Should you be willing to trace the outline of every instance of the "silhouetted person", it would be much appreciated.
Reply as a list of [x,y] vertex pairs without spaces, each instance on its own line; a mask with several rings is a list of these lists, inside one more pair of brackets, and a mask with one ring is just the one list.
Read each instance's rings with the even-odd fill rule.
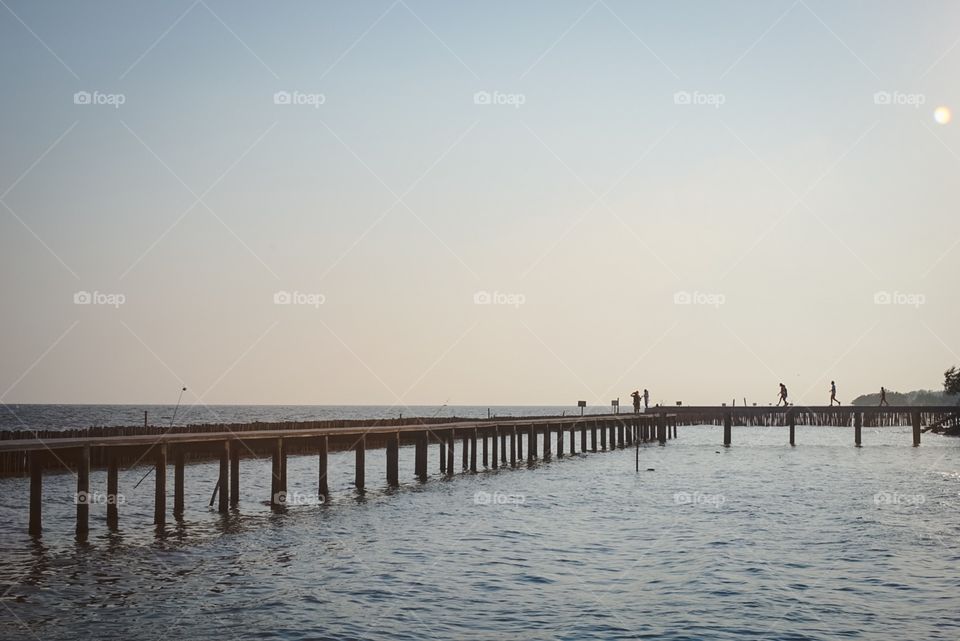
[[644,389],[643,396],[645,409],[649,409],[649,391],[646,389]]
[[788,404],[787,400],[788,394],[786,386],[782,383],[780,383],[779,386],[780,387],[779,398],[777,405],[779,407],[782,401],[784,406],[787,406]]
[[831,381],[830,395],[830,406],[832,407],[835,401],[839,405],[843,405],[840,401],[836,399],[836,386],[834,381]]
[[639,390],[635,390],[635,391],[631,393],[633,404],[634,413],[639,413],[640,409],[640,400],[641,396]]
[[889,405],[886,398],[886,392],[885,387],[881,386],[879,406],[889,406]]

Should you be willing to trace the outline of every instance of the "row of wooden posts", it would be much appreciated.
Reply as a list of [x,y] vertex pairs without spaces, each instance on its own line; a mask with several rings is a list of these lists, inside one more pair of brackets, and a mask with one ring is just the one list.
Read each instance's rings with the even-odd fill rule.
[[[913,446],[919,446],[921,442],[922,424],[922,416],[920,411],[914,411],[909,414],[912,426]],[[859,448],[862,444],[862,428],[864,424],[864,412],[852,412],[854,435],[854,445]],[[731,446],[732,440],[733,412],[725,412],[723,416],[723,446]],[[797,412],[789,410],[785,412],[785,421],[789,429],[789,444],[793,447],[796,443]]]
[[[478,472],[478,442],[483,468],[515,467],[524,457],[524,436],[527,441],[526,462],[551,459],[554,435],[557,457],[576,454],[578,435],[580,453],[611,450],[650,441],[664,444],[677,435],[677,422],[673,416],[618,415],[505,424],[437,425],[419,429],[406,427],[384,432],[351,432],[323,430],[323,434],[282,432],[229,433],[197,435],[197,440],[181,443],[185,439],[161,440],[145,445],[141,458],[152,459],[155,488],[153,523],[160,528],[165,527],[167,515],[167,460],[172,457],[174,469],[173,516],[179,520],[184,514],[184,469],[188,454],[194,454],[201,445],[219,457],[217,500],[219,512],[226,513],[239,505],[240,458],[257,450],[266,450],[271,458],[270,506],[283,509],[287,500],[287,445],[291,442],[312,442],[319,457],[317,494],[325,501],[330,495],[328,480],[328,455],[332,439],[354,439],[355,465],[354,486],[362,493],[365,488],[366,454],[369,434],[386,447],[386,481],[390,487],[400,486],[399,451],[402,443],[415,446],[414,478],[422,482],[428,481],[428,447],[431,442],[438,444],[440,474],[454,475],[455,440],[462,438],[462,469]],[[106,448],[107,489],[106,502],[108,528],[117,529],[119,521],[119,454],[132,447],[128,439],[118,438],[115,446],[109,438],[58,450],[63,453],[71,452],[77,475],[77,497],[90,497],[91,450]],[[52,452],[39,446],[29,451],[30,483],[29,534],[40,535],[42,530],[42,486],[44,469],[49,463]],[[76,507],[76,535],[85,539],[89,530],[89,500],[78,500]],[[543,453],[538,455],[538,440],[543,435]]]

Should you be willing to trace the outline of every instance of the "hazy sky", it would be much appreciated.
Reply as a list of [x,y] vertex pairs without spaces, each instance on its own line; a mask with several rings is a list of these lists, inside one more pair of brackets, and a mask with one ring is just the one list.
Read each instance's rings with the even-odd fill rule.
[[940,388],[943,369],[960,362],[958,271],[960,267],[960,123],[934,119],[939,105],[960,110],[960,4],[953,2],[801,1],[701,2],[451,2],[411,0],[364,2],[49,2],[0,1],[0,301],[0,402],[167,403],[186,385],[188,403],[552,404],[603,403],[643,386],[661,403],[774,402],[782,380],[796,402],[825,404],[831,378],[842,401],[879,389]]

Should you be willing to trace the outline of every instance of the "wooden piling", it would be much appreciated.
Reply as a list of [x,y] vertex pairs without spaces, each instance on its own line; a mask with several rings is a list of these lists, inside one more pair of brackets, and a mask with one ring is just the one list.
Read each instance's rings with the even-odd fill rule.
[[563,458],[564,454],[564,434],[563,423],[559,423],[557,426],[556,447],[557,453],[558,458]]
[[441,474],[446,474],[447,468],[447,462],[446,462],[448,446],[446,442],[447,438],[445,433],[441,433],[439,437],[439,466]]
[[576,454],[575,439],[575,424],[570,424],[570,433],[569,444],[570,454],[572,455]]
[[511,467],[515,467],[517,458],[517,440],[516,427],[512,426],[509,430],[510,446],[510,463]]
[[355,487],[360,492],[365,492],[365,436],[361,436],[355,444]]
[[386,446],[386,470],[387,482],[389,487],[399,487],[399,432],[387,435]]
[[528,463],[533,463],[537,457],[537,436],[535,424],[531,423],[528,429],[528,444],[527,449],[528,459]]
[[184,483],[185,453],[183,447],[175,447],[173,451],[174,465],[174,503],[173,514],[176,519],[181,519],[184,513]]
[[624,427],[622,424],[616,426],[617,430],[618,444],[618,449],[623,449],[625,445],[625,440]]
[[591,425],[590,431],[591,441],[591,452],[596,453],[598,450],[598,441],[597,426],[597,422],[598,421],[594,420]]
[[489,466],[488,441],[488,437],[486,429],[482,436],[482,464],[484,468],[488,468]]
[[581,420],[578,425],[580,430],[580,451],[585,454],[588,450],[587,439],[587,427],[585,421]]
[[156,446],[155,471],[155,498],[154,525],[158,527],[164,527],[166,520],[166,478],[167,456],[167,447],[166,443],[161,443]]
[[28,533],[33,536],[39,536],[42,532],[42,495],[43,453],[39,451],[34,451],[29,453],[30,479],[29,520]]
[[119,520],[118,503],[119,466],[117,455],[111,451],[106,452],[107,460],[107,526],[111,531],[115,531],[118,527]]
[[454,472],[455,444],[455,433],[452,429],[447,431],[446,436],[447,449],[446,464],[447,464],[446,471],[446,476],[453,476]]
[[428,471],[427,467],[428,453],[429,437],[427,432],[420,432],[415,435],[415,466],[414,475],[421,483],[427,480]]
[[468,469],[468,457],[470,449],[469,436],[467,433],[464,433],[462,437],[461,467],[464,472]]
[[522,433],[518,427],[514,426],[514,432],[516,435],[516,439],[517,459],[522,462],[524,458],[523,437]]
[[319,438],[318,465],[318,496],[326,501],[330,494],[329,489],[328,472],[329,474],[328,463],[329,441],[327,436],[323,436]]
[[863,414],[860,412],[856,412],[854,415],[854,427],[855,447],[861,447],[862,439],[862,432]]
[[499,432],[501,457],[500,460],[502,465],[505,466],[507,462],[507,429],[502,427],[497,426],[497,431]]
[[551,423],[546,423],[543,427],[544,432],[543,433],[544,438],[543,443],[543,456],[544,460],[548,460],[552,457],[551,434]]
[[789,443],[791,446],[795,446],[795,416],[793,410],[787,410],[787,417],[789,428]]
[[477,448],[478,432],[476,428],[473,428],[470,433],[470,472],[477,473]]
[[599,431],[600,447],[601,451],[606,451],[607,447],[607,440],[606,436],[607,432],[606,425],[600,427]]
[[492,469],[499,469],[499,455],[498,448],[500,437],[498,427],[492,428],[491,443],[491,459]]
[[91,498],[89,488],[90,460],[90,446],[84,446],[79,451],[77,463],[76,521],[76,536],[81,539],[85,538],[89,530],[89,507]]
[[241,443],[238,440],[231,445],[230,452],[230,499],[229,503],[231,508],[237,508],[239,504],[239,487],[240,451]]
[[230,481],[229,477],[230,459],[230,440],[223,441],[220,453],[219,476],[219,493],[218,510],[221,514],[229,512],[230,496]]
[[912,414],[913,443],[914,448],[915,447],[919,446],[921,442],[921,429],[922,425],[921,420],[921,413],[915,410]]
[[283,472],[284,462],[286,455],[284,448],[284,438],[278,438],[274,440],[273,447],[271,454],[271,494],[270,503],[272,507],[282,506],[286,500],[286,488],[284,484]]
[[730,413],[725,413],[723,419],[724,422],[723,427],[723,443],[725,447],[729,447],[731,445],[732,437],[732,417]]

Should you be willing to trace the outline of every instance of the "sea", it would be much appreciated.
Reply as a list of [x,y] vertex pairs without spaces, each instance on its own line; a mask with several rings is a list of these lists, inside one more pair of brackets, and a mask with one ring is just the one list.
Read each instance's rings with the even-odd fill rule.
[[[920,447],[913,447],[909,427],[864,428],[862,448],[854,448],[852,427],[798,426],[794,448],[784,427],[734,427],[732,446],[722,447],[722,427],[680,424],[676,440],[604,452],[575,454],[505,469],[461,472],[448,479],[440,474],[438,446],[430,447],[428,482],[414,480],[414,449],[400,448],[401,487],[388,489],[383,449],[366,454],[367,492],[353,488],[353,453],[332,453],[329,458],[331,498],[318,498],[316,457],[291,456],[288,466],[288,506],[279,512],[269,508],[269,460],[243,459],[239,508],[223,516],[208,504],[218,475],[215,463],[186,467],[186,514],[158,531],[152,526],[153,484],[144,465],[120,471],[120,529],[107,529],[105,504],[92,500],[89,538],[74,539],[75,481],[70,472],[50,473],[43,479],[44,534],[36,539],[27,535],[28,479],[0,478],[0,639],[281,639],[478,639],[624,639],[957,640],[960,636],[960,439],[925,434]],[[142,423],[142,413],[177,422],[306,420],[398,416],[399,408],[219,406],[173,413],[173,407],[69,406],[11,406],[32,430]],[[404,416],[487,416],[487,407],[403,408]],[[552,415],[579,409],[547,407],[490,408],[491,415]],[[105,492],[105,472],[92,471],[91,493]]]

